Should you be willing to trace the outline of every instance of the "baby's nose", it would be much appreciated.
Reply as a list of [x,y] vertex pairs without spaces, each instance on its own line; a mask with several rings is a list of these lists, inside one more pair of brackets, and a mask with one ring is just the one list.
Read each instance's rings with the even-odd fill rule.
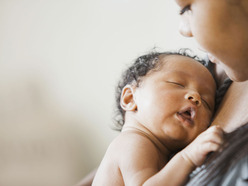
[[194,103],[195,105],[200,106],[201,104],[201,98],[199,94],[200,93],[198,93],[194,91],[190,91],[192,92],[188,92],[185,96],[185,100],[186,99]]

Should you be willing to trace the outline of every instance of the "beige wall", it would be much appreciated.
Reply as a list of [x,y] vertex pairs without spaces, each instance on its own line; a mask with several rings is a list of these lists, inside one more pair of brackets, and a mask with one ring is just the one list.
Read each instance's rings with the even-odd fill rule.
[[0,153],[0,185],[9,186],[61,186],[74,185],[88,172],[99,164],[109,143],[118,133],[111,130],[114,100],[114,88],[121,72],[133,59],[156,46],[161,50],[174,49],[181,47],[197,48],[195,43],[180,36],[177,30],[179,23],[178,9],[173,1],[169,0],[50,0],[0,0]]

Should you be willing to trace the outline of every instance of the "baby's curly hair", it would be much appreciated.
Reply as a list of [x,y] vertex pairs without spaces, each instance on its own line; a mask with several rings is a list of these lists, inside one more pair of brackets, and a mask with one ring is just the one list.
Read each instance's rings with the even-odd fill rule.
[[146,76],[146,74],[152,70],[159,70],[160,66],[162,60],[159,60],[167,56],[173,55],[177,55],[189,57],[199,62],[205,66],[207,67],[207,63],[206,61],[201,59],[195,55],[192,55],[190,50],[188,49],[181,49],[175,52],[159,52],[153,51],[139,57],[135,60],[133,64],[126,69],[123,73],[119,82],[116,88],[116,106],[117,108],[114,119],[115,125],[115,130],[121,131],[122,128],[125,122],[125,112],[120,105],[120,102],[122,90],[126,85],[130,84],[134,85],[138,87],[142,77]]

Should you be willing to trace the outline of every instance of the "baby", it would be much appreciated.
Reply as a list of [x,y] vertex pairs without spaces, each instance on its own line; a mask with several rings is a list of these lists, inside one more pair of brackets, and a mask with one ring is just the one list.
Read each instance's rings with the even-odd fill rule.
[[117,100],[120,116],[118,123],[121,129],[120,135],[112,141],[98,169],[95,177],[93,181],[93,186],[106,185],[106,186],[127,185],[133,186],[140,185],[168,185],[172,186],[185,184],[190,174],[195,168],[203,163],[208,153],[214,151],[218,150],[223,142],[223,132],[221,128],[217,126],[208,128],[214,111],[216,84],[211,74],[205,66],[203,61],[189,55],[184,51],[177,52],[165,52],[163,53],[153,52],[138,58],[133,65],[126,70],[117,88]]

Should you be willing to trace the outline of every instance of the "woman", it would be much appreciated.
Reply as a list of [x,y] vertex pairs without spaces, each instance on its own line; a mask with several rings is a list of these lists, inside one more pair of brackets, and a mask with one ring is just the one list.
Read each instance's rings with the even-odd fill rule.
[[248,0],[175,0],[181,9],[180,13],[182,17],[180,29],[181,34],[187,37],[194,37],[203,49],[208,53],[209,57],[216,64],[216,75],[219,80],[219,84],[222,84],[227,75],[233,82],[227,92],[215,116],[213,123],[222,126],[227,133],[227,144],[221,153],[212,156],[204,167],[195,173],[188,185],[248,185],[248,141],[247,137],[248,129],[248,98],[248,73]]
[[221,61],[216,63],[223,68],[232,81],[244,81],[248,79],[248,75],[247,71],[248,67],[248,57],[247,53],[248,45],[248,33],[247,35],[248,27],[248,4],[247,0],[193,0],[175,0],[181,8],[180,13],[182,17],[182,21],[180,29],[181,34],[187,37],[194,37],[204,50],[205,49],[209,54],[210,59],[217,59],[212,62]]
[[180,33],[187,37],[194,37],[204,50],[209,53],[209,57],[216,65],[217,76],[224,77],[220,69],[224,70],[226,74],[233,82],[226,94],[217,112],[213,124],[221,125],[227,133],[226,138],[226,144],[221,152],[212,155],[209,160],[202,169],[196,171],[195,175],[191,180],[188,185],[248,185],[248,123],[248,105],[248,98],[248,68],[248,0],[176,0],[181,9],[180,13],[182,17],[182,22],[180,28]]

